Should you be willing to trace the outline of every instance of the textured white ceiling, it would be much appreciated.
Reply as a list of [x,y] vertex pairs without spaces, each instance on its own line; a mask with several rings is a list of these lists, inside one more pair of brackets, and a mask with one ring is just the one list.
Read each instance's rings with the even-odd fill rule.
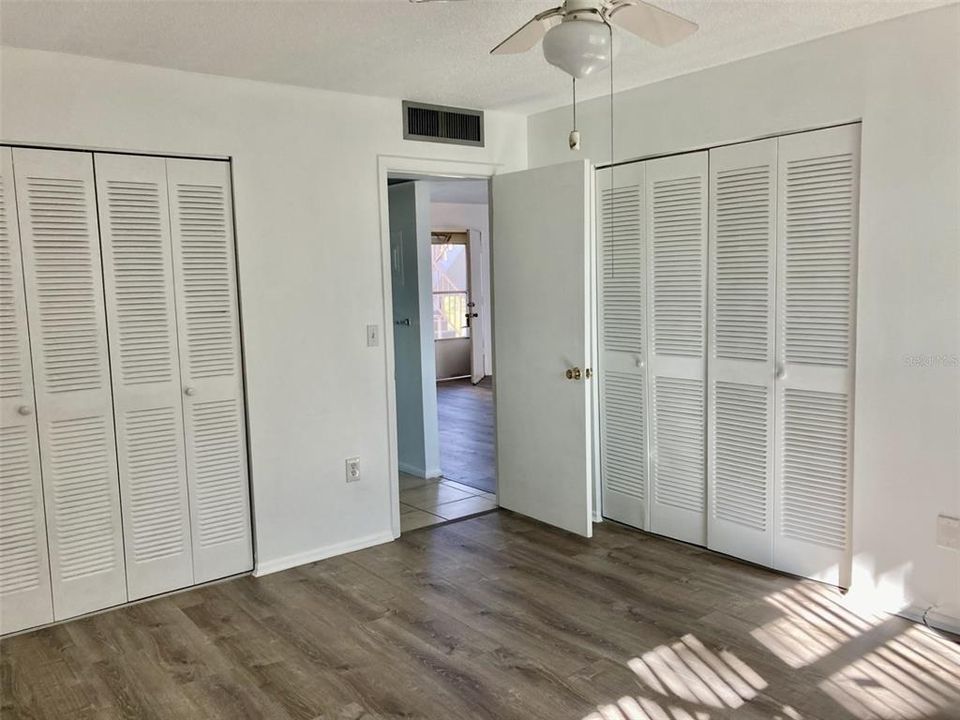
[[[405,0],[241,0],[225,1],[135,0],[115,1],[93,0],[1,0],[0,5],[0,42],[6,45],[64,52],[157,66],[370,95],[405,98],[484,109],[508,109],[527,112],[568,103],[570,78],[545,63],[538,48],[519,56],[488,56],[488,50],[537,12],[556,4],[558,0],[470,0],[459,2],[412,4]],[[716,65],[919,10],[949,3],[953,0],[662,0],[658,5],[700,23],[700,31],[670,48],[657,48],[627,33],[617,33],[616,84],[619,90]],[[583,98],[605,93],[609,81],[605,75],[579,85]]]

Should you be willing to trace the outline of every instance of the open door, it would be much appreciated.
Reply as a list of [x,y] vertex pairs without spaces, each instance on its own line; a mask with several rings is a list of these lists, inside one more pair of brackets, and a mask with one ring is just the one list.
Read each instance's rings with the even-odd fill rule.
[[484,339],[484,323],[487,318],[481,317],[481,308],[485,307],[482,279],[483,275],[483,243],[487,241],[478,230],[468,230],[469,275],[470,291],[467,306],[467,324],[470,328],[471,358],[471,382],[475,385],[481,382],[485,376]]
[[498,492],[500,506],[588,538],[592,533],[592,506],[591,333],[591,226],[589,165],[584,160],[493,177],[493,233],[492,264]]

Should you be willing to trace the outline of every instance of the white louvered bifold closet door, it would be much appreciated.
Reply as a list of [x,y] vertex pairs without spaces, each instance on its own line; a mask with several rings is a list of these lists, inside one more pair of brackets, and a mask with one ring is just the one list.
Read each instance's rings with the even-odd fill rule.
[[609,170],[602,172],[599,181],[600,210],[599,225],[601,264],[600,302],[601,341],[600,345],[601,463],[604,516],[643,529],[647,528],[646,507],[649,456],[646,421],[646,371],[645,312],[646,270],[644,232],[644,163],[633,163],[615,169],[613,189]]
[[167,159],[167,177],[173,241],[188,485],[190,495],[195,578],[198,583],[252,569],[252,550],[247,473],[244,408],[231,201],[230,170],[227,162]]
[[650,526],[651,531],[702,546],[706,542],[705,395],[706,363],[706,318],[708,153],[700,152],[646,161],[646,225],[648,280],[647,284],[649,343],[650,432],[652,456]]
[[0,633],[8,633],[52,621],[53,612],[36,418],[19,233],[11,149],[0,146]]
[[125,579],[115,442],[92,157],[89,153],[20,149],[13,152],[34,375],[55,619],[62,619],[123,602],[127,599]]
[[131,600],[187,586],[194,582],[185,460],[179,359],[165,160],[157,157],[99,154],[95,158],[108,328],[111,358],[128,593]]
[[780,368],[776,397],[777,435],[776,463],[777,531],[774,547],[774,567],[788,572],[844,586],[849,583],[853,388],[855,329],[855,290],[858,218],[860,125],[845,126],[779,138],[777,355]]
[[710,150],[710,330],[708,370],[708,548],[768,566],[773,564],[773,508],[774,394],[777,161],[777,138]]

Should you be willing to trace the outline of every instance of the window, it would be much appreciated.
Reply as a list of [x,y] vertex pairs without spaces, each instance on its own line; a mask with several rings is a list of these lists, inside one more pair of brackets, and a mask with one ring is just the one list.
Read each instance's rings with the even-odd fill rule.
[[470,331],[466,317],[468,311],[469,293],[469,270],[468,266],[467,237],[466,233],[434,233],[433,237],[432,252],[432,272],[434,339],[439,340],[470,337]]

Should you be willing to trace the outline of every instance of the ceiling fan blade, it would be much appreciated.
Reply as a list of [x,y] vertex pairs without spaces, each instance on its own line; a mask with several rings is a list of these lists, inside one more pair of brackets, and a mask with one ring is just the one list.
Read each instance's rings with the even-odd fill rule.
[[608,12],[609,19],[621,27],[659,46],[667,46],[684,39],[698,29],[698,24],[640,0],[628,0],[615,4]]
[[562,14],[561,8],[557,7],[538,14],[490,51],[490,54],[509,54],[526,52],[539,42],[548,30],[555,22],[554,18]]

